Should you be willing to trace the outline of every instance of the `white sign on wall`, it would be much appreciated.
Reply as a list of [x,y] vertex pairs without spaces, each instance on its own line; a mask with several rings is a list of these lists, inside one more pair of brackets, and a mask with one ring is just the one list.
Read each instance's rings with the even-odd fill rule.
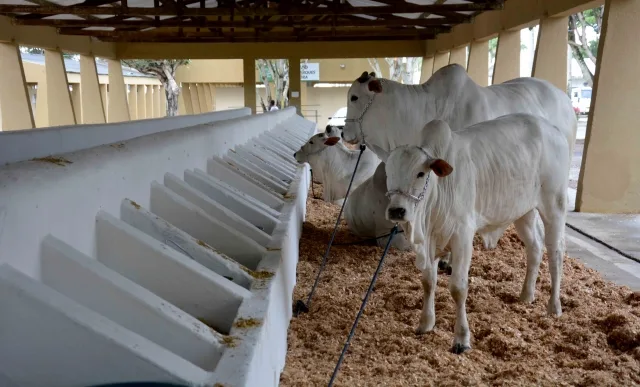
[[301,63],[300,65],[301,81],[319,81],[319,63]]

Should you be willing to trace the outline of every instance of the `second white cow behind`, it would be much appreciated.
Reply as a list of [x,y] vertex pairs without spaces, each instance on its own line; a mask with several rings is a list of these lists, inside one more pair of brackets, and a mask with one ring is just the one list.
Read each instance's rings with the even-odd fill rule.
[[[311,137],[294,155],[297,162],[302,164],[308,162],[315,173],[320,172],[323,186],[323,200],[339,205],[343,203],[359,154],[361,150],[349,150],[342,142],[340,137],[331,137],[324,133],[320,133]],[[371,151],[367,149],[363,152],[352,186],[352,191],[371,176],[380,162],[379,158]]]
[[526,276],[520,297],[523,302],[532,303],[542,255],[542,244],[535,234],[535,209],[539,212],[544,225],[544,242],[548,251],[551,280],[551,294],[547,308],[548,314],[561,316],[560,289],[564,248],[563,242],[570,156],[566,134],[543,118],[524,114],[513,114],[477,124],[461,131],[453,132],[445,121],[435,120],[425,125],[420,146],[401,146],[392,151],[386,164],[387,183],[390,202],[387,211],[388,220],[401,224],[416,254],[416,266],[421,270],[424,293],[423,308],[417,333],[433,330],[435,323],[435,294],[438,258],[435,253],[436,249],[450,248],[452,272],[449,282],[449,288],[456,305],[453,352],[461,353],[470,347],[470,333],[465,308],[468,289],[468,275],[472,257],[474,233],[489,232],[497,228],[505,228],[513,222],[526,248],[527,262]]

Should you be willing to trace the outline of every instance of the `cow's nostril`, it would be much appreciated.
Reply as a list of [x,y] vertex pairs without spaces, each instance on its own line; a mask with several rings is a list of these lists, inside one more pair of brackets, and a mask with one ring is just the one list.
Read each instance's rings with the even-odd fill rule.
[[388,211],[389,217],[393,219],[403,219],[406,213],[406,211],[404,208],[398,207],[396,208],[390,208]]
[[341,133],[341,136],[344,140],[344,133]]
[[294,159],[296,157],[297,153],[296,151],[294,154]]

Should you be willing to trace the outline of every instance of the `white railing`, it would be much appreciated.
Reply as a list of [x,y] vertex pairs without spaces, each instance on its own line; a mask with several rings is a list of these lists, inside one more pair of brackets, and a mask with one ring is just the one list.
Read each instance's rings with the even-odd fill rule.
[[295,281],[299,242],[309,179],[307,166],[298,166],[291,155],[313,132],[316,124],[299,117],[292,108],[278,112],[228,119],[211,113],[209,123],[163,131],[61,155],[47,150],[53,157],[10,164],[0,169],[0,343],[0,386],[84,386],[127,381],[165,381],[197,386],[276,386],[285,363],[287,330],[291,315],[291,298]]

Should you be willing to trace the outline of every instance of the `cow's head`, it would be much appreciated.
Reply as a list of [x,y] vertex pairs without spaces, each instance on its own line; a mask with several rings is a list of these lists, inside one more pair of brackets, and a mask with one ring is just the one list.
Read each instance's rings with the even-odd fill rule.
[[390,200],[386,213],[386,217],[389,221],[403,223],[412,223],[416,221],[416,210],[422,202],[429,202],[438,178],[446,177],[453,172],[453,167],[446,161],[438,156],[446,154],[451,141],[451,131],[449,127],[444,121],[434,120],[423,127],[422,146],[402,146],[395,149],[391,152],[386,163],[387,185],[387,194]]
[[361,122],[357,122],[364,119],[365,110],[370,103],[374,95],[382,93],[382,84],[380,80],[376,78],[376,74],[372,72],[368,74],[365,70],[361,76],[354,81],[348,92],[347,110],[345,124],[342,134],[342,137],[346,142],[354,144],[363,141],[360,129]]
[[340,142],[340,138],[327,135],[326,133],[318,133],[310,138],[295,154],[294,152],[294,157],[298,163],[302,164],[308,162],[309,156],[313,155],[318,154],[324,150],[329,146],[332,146]]
[[326,134],[330,137],[342,137],[342,131],[339,127],[328,125],[327,124],[325,131]]

